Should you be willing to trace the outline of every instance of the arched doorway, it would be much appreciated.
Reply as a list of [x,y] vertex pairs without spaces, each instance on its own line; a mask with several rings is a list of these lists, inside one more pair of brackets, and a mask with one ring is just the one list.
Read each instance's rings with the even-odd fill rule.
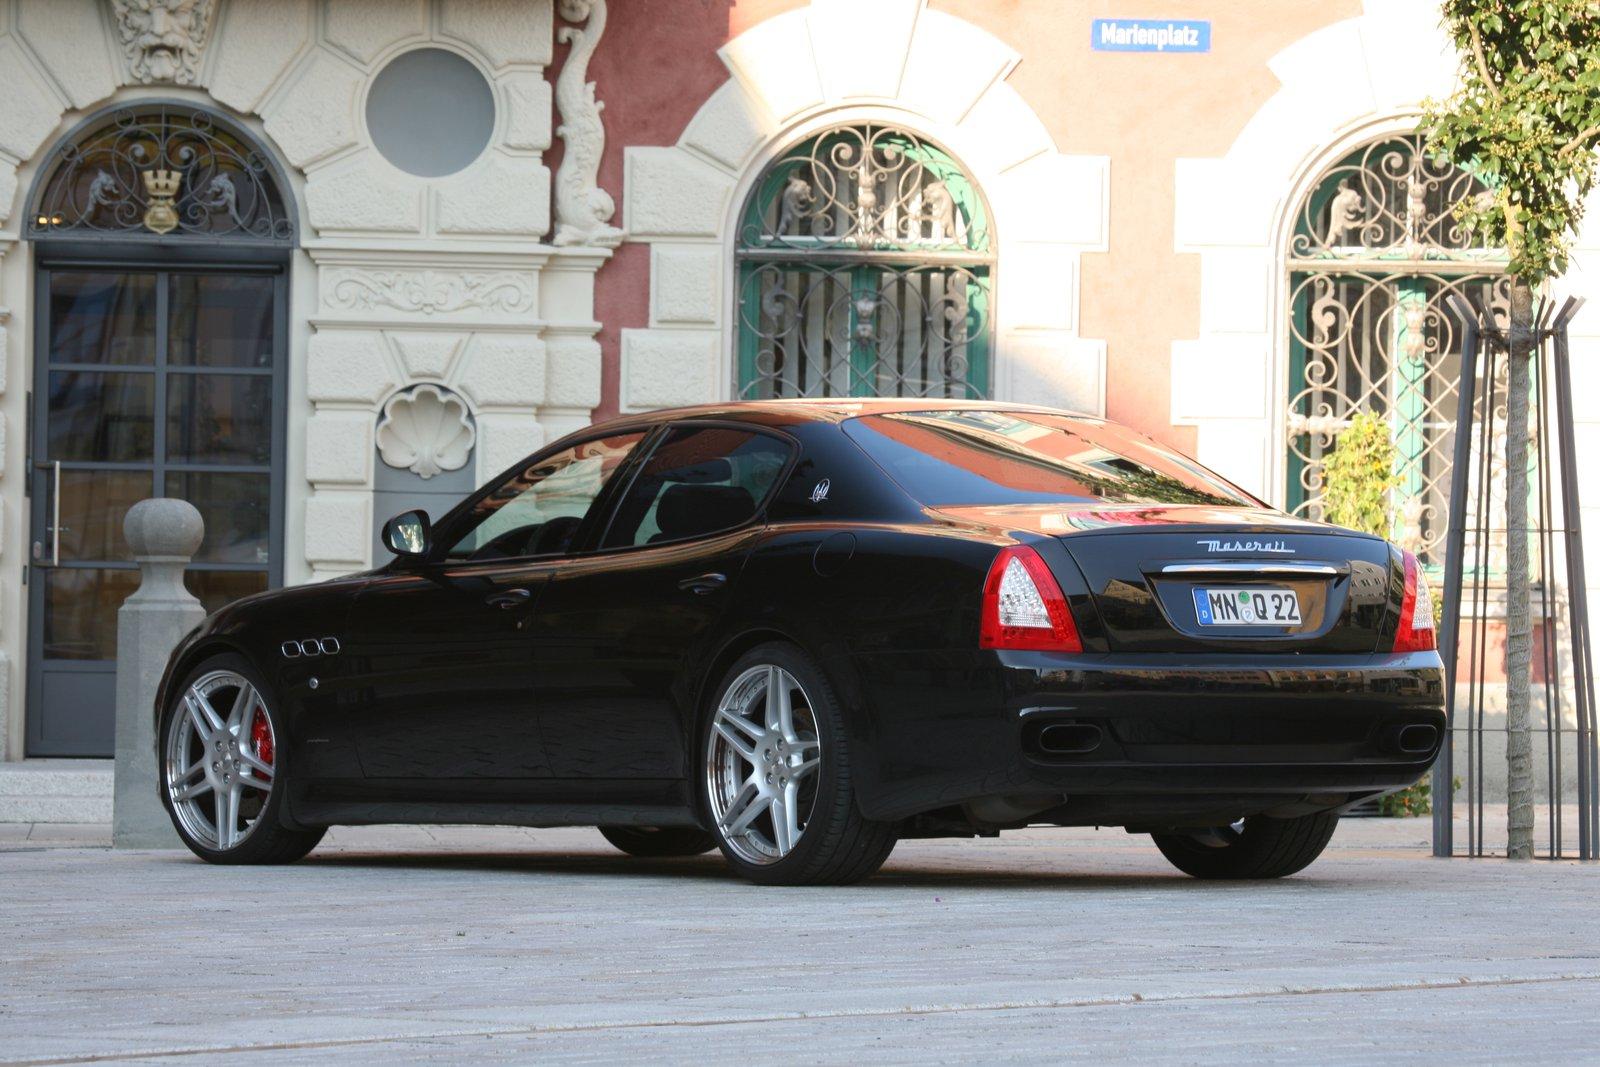
[[951,155],[906,129],[872,123],[833,127],[781,153],[764,171],[747,198],[737,238],[736,396],[747,399],[818,396],[918,396],[980,398],[990,395],[994,244],[989,212],[975,181]]
[[1394,539],[1416,552],[1431,570],[1442,566],[1460,360],[1457,321],[1445,300],[1453,292],[1503,318],[1509,305],[1504,250],[1471,245],[1451,215],[1454,203],[1484,191],[1481,182],[1465,171],[1427,157],[1419,136],[1407,134],[1378,139],[1347,154],[1321,174],[1296,209],[1288,252],[1288,465],[1287,504],[1291,511],[1320,519],[1323,460],[1355,413],[1376,411],[1387,419],[1398,454]]
[[205,519],[206,535],[187,582],[208,609],[281,582],[287,268],[296,226],[276,163],[239,126],[188,104],[140,101],[91,118],[62,140],[47,159],[29,201],[24,233],[34,244],[36,280],[34,367],[29,449],[30,543],[26,574],[29,614],[26,752],[27,756],[106,756],[112,754],[117,609],[139,582],[120,528],[128,506],[146,496],[173,496],[192,501]]

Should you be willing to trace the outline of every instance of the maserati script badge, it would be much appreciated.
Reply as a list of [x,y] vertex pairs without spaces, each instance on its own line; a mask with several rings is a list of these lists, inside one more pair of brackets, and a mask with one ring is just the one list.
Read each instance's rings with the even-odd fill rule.
[[1295,554],[1295,549],[1287,547],[1283,540],[1267,541],[1227,541],[1211,539],[1202,539],[1196,543],[1214,553],[1254,553]]

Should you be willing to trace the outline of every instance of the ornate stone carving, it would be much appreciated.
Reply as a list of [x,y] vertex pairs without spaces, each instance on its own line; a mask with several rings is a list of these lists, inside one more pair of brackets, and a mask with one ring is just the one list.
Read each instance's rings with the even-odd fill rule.
[[555,133],[564,141],[565,152],[555,177],[554,205],[556,220],[554,244],[614,247],[622,241],[623,231],[608,224],[616,209],[612,197],[598,186],[598,172],[606,138],[600,114],[604,105],[596,99],[596,84],[586,80],[588,63],[603,32],[606,19],[606,0],[558,0],[559,15],[568,22],[586,23],[585,27],[563,26],[557,30],[558,38],[572,47],[555,84],[555,99],[561,122]]
[[120,35],[132,78],[139,83],[172,82],[188,86],[196,81],[200,57],[209,31],[216,0],[112,0]]
[[383,406],[376,433],[376,442],[382,460],[391,467],[411,470],[426,480],[441,472],[461,469],[467,462],[476,438],[476,431],[466,404],[460,397],[438,386],[423,384],[394,396]]
[[406,312],[420,312],[428,315],[474,309],[503,314],[531,311],[534,299],[533,286],[530,278],[511,272],[488,272],[460,273],[432,271],[366,271],[347,269],[335,274],[327,292],[327,305],[337,310],[370,310],[387,307]]

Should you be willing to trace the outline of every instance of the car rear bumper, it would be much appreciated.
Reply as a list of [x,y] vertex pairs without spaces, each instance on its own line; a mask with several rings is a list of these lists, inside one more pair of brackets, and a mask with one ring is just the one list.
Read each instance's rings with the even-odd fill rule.
[[[1065,656],[1054,653],[976,653],[952,656],[866,655],[851,657],[864,713],[855,739],[867,757],[857,771],[863,811],[876,818],[902,818],[993,796],[1058,796],[1070,799],[1088,820],[1162,805],[1186,808],[1218,796],[1271,796],[1279,806],[1313,794],[1324,808],[1407,785],[1425,774],[1444,739],[1443,670],[1437,653],[1348,657],[1219,655],[1200,658],[1154,655]],[[1120,798],[1141,803],[1089,802],[1090,797]]]

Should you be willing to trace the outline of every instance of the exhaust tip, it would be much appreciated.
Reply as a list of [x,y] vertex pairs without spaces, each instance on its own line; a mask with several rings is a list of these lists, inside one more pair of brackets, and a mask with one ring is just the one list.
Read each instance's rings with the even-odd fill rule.
[[1439,731],[1434,725],[1415,724],[1401,728],[1397,740],[1397,746],[1401,752],[1409,754],[1424,754],[1432,751],[1438,743]]
[[1034,745],[1040,752],[1050,755],[1077,755],[1092,752],[1100,746],[1104,737],[1102,729],[1097,725],[1090,723],[1056,723],[1045,725],[1039,730]]

